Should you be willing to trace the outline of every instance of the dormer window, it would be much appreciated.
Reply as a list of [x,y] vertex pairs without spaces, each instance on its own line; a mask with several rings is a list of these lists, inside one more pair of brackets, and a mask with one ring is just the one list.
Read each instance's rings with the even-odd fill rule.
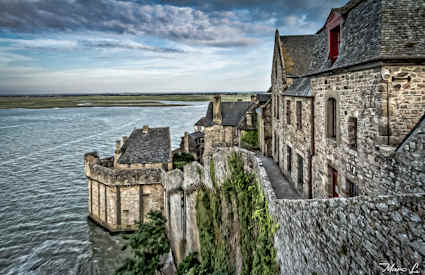
[[326,23],[326,28],[328,31],[328,38],[329,44],[328,42],[329,50],[329,58],[333,64],[336,61],[339,55],[339,46],[341,39],[341,25],[343,21],[343,19],[342,15],[337,12],[333,11],[331,11]]
[[338,24],[338,26],[329,31],[329,40],[330,38],[329,45],[329,58],[331,59],[332,63],[334,63],[338,57],[339,53],[340,33],[340,27]]

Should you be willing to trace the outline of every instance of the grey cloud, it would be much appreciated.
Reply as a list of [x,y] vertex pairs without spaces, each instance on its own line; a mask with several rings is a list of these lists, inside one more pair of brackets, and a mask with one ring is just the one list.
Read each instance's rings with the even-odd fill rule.
[[93,48],[116,49],[137,50],[161,53],[182,53],[185,51],[178,49],[150,46],[141,43],[129,40],[101,39],[92,39],[90,40],[86,39],[75,41],[71,40],[51,39],[14,39],[0,38],[0,42],[8,43],[12,44],[15,48],[36,49],[71,50],[84,47],[85,48]]
[[232,40],[234,45],[247,45],[242,41],[246,40],[242,32],[248,23],[237,22],[236,17],[231,14],[216,16],[211,16],[205,12],[188,7],[181,8],[168,5],[147,5],[129,1],[95,0],[88,1],[82,0],[42,0],[38,1],[24,0],[1,0],[0,5],[0,27],[18,32],[81,31],[85,30],[140,35],[151,35],[178,41],[211,41]]
[[140,50],[153,52],[164,53],[182,53],[185,51],[178,49],[168,48],[154,47],[131,41],[106,40],[80,40],[79,42],[82,46],[92,48],[104,48],[117,49]]

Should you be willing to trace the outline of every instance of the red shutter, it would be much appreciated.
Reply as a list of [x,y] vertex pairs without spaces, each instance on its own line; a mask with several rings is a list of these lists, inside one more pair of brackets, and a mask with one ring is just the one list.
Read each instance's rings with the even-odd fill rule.
[[339,50],[340,32],[340,27],[338,26],[331,30],[330,31],[330,58],[334,63],[337,58],[338,58]]

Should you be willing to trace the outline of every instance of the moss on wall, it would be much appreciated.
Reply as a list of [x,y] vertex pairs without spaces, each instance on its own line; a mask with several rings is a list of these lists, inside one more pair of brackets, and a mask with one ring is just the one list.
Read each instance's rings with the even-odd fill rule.
[[[196,208],[197,212],[197,222],[200,238],[200,262],[189,260],[183,261],[186,266],[180,268],[179,274],[235,274],[237,249],[242,259],[242,274],[278,274],[278,266],[275,260],[276,253],[273,244],[273,235],[277,228],[268,212],[268,207],[263,192],[256,179],[255,174],[246,172],[240,154],[234,153],[228,158],[231,175],[220,187],[216,182],[214,161],[210,161],[210,174],[213,185],[213,189],[204,188],[198,191]],[[186,263],[194,263],[193,266]]]

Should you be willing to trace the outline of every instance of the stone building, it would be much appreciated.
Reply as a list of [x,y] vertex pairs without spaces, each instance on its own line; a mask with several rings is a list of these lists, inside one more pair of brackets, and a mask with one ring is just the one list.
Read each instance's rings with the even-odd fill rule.
[[96,152],[86,154],[84,158],[84,168],[88,181],[88,190],[89,194],[88,207],[89,217],[96,222],[111,232],[132,231],[138,229],[138,223],[142,222],[150,210],[164,211],[164,189],[161,183],[161,176],[163,172],[172,169],[171,142],[169,128],[150,128],[146,126],[142,129],[134,129],[129,137],[123,137],[122,147],[121,141],[117,141],[114,157],[100,159]]
[[[389,186],[385,191],[379,184],[379,176],[388,163],[387,155],[392,153],[418,122],[425,109],[425,28],[424,1],[400,0],[351,0],[344,7],[332,9],[322,28],[315,35],[295,36],[282,36],[276,31],[272,73],[272,157],[279,165],[282,172],[306,198],[322,198],[385,194],[393,193],[397,186]],[[424,186],[423,178],[415,184]]]
[[202,157],[204,149],[204,133],[201,131],[197,131],[192,133],[185,132],[184,136],[181,139],[180,148],[175,152],[183,152],[187,153],[192,154],[195,160],[200,160]]
[[272,110],[271,104],[272,106],[271,93],[271,89],[265,94],[257,94],[258,102],[258,106],[256,110],[259,145],[259,148],[266,156],[271,157],[272,155]]
[[[221,102],[221,96],[215,96],[213,101],[209,104],[205,118],[202,125],[204,128],[204,154],[208,154],[211,153],[213,148],[219,146],[229,147],[240,144],[240,139],[243,132],[257,129],[256,128],[256,114],[255,109],[257,105],[256,102],[243,101],[229,102]],[[252,100],[256,100],[256,98],[252,98]]]

